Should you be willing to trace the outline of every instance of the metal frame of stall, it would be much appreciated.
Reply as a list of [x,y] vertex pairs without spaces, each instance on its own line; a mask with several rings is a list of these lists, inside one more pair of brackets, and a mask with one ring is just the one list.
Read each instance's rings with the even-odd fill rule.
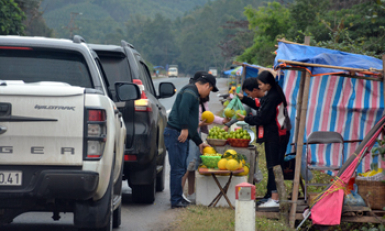
[[[299,218],[297,214],[297,206],[301,165],[302,156],[304,144],[304,137],[306,118],[309,96],[310,80],[311,76],[309,72],[305,69],[295,68],[287,68],[290,69],[297,69],[302,71],[300,83],[300,87],[298,95],[298,106],[296,122],[296,132],[295,136],[296,152],[296,160],[293,191],[291,204],[292,203],[290,211],[289,220],[290,227],[294,227],[295,220]],[[385,71],[372,69],[368,70],[356,68],[350,68],[335,66],[315,64],[307,63],[297,62],[286,60],[279,60],[279,62],[285,63],[289,65],[305,67],[313,66],[316,67],[322,67],[345,70],[350,71],[353,75],[347,75],[335,74],[343,77],[354,78],[376,81],[383,81],[384,85],[384,92],[385,90]],[[354,73],[357,72],[363,72],[366,71],[372,72],[375,71],[382,73],[382,77],[380,78],[367,77],[359,76],[355,76]],[[383,61],[383,66],[385,66],[385,54],[382,59]],[[306,41],[305,39],[305,44],[309,44],[309,40],[308,37]],[[373,219],[369,222],[379,222],[375,219]],[[353,221],[351,218],[344,221]],[[289,41],[283,41],[287,43]],[[367,220],[362,222],[368,222]],[[301,215],[300,219],[302,219]]]

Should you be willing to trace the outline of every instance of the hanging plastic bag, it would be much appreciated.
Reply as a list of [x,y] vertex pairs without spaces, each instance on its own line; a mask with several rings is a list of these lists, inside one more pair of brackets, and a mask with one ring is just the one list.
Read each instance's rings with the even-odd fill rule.
[[263,179],[263,174],[261,170],[260,170],[258,166],[256,166],[254,175],[253,176],[254,183],[258,183],[262,181]]
[[[241,114],[246,116],[246,111],[242,103],[236,94],[234,97],[223,111],[223,117],[234,119],[236,119],[238,118],[237,113]],[[239,88],[236,89],[237,93],[239,93]]]
[[354,184],[353,188],[355,189],[351,190],[351,193],[347,195],[345,195],[344,200],[344,205],[355,206],[366,206],[366,204],[362,198],[358,193],[357,186],[358,185]]

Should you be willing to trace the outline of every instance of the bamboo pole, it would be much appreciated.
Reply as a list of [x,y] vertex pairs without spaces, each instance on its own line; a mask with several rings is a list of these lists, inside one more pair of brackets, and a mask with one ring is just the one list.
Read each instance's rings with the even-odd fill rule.
[[244,64],[242,64],[242,69],[243,67],[241,78],[241,84],[240,82],[241,86],[243,86],[243,83],[245,79],[246,71],[246,65]]
[[[298,136],[299,124],[301,116],[300,114],[302,101],[304,85],[306,76],[306,71],[302,70],[301,75],[299,91],[297,98],[297,109],[295,126],[294,143],[297,143],[298,139]],[[295,144],[292,148],[292,153],[295,152]]]
[[311,76],[307,71],[306,73],[305,82],[304,86],[303,95],[303,99],[301,107],[300,116],[301,119],[299,125],[299,131],[298,136],[296,156],[296,160],[294,176],[294,181],[292,199],[292,204],[290,212],[289,221],[290,227],[294,229],[296,213],[298,196],[299,186],[300,175],[302,155],[304,143],[304,137],[306,118],[307,109]]
[[289,44],[304,45],[309,45],[310,43],[311,42],[307,43],[306,42],[306,37],[309,37],[309,42],[310,40],[310,36],[305,36],[305,43],[303,44],[297,43],[290,41],[286,40],[285,38],[279,39],[276,40],[279,42],[281,42]]
[[382,77],[383,83],[383,87],[384,101],[385,104],[385,55],[382,56],[383,66],[383,71],[382,75],[383,73],[383,79]]
[[365,72],[365,71],[372,72],[378,72],[382,73],[384,71],[382,70],[381,70],[373,68],[368,69],[354,68],[344,67],[328,65],[316,64],[300,62],[287,60],[278,60],[278,62],[280,62],[290,64],[305,66],[320,67],[335,69],[338,69],[350,71]]
[[[298,195],[299,190],[300,172],[302,156],[303,146],[303,139],[305,128],[308,99],[310,83],[310,73],[307,72],[307,70],[302,70],[300,86],[298,100],[297,111],[298,121],[296,121],[295,141],[298,145],[293,147],[296,151],[296,163],[295,167],[293,187],[292,196],[292,204],[289,216],[289,226],[294,229],[297,205]],[[310,45],[310,36],[305,36],[305,45]]]
[[282,220],[283,218],[285,222],[287,225],[289,220],[288,217],[288,213],[290,205],[289,204],[287,200],[286,187],[284,181],[283,171],[282,170],[281,165],[277,165],[273,167],[273,168],[275,179],[277,189],[279,197],[280,205],[280,213]]

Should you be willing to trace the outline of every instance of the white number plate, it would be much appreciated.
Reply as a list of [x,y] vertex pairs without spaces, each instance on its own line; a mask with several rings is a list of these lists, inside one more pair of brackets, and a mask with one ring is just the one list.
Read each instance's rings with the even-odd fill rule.
[[20,171],[0,171],[0,186],[18,186],[22,185],[22,172]]

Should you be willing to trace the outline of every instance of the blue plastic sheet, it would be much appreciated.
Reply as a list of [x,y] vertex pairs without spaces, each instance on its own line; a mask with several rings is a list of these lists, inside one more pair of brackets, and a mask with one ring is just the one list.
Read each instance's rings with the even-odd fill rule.
[[[287,60],[308,63],[353,68],[368,69],[372,68],[381,70],[383,69],[382,60],[373,57],[344,52],[340,51],[317,47],[279,42],[277,53],[274,63],[274,68],[277,68],[282,63],[277,60]],[[312,75],[317,75],[337,73],[343,73],[344,71],[340,69],[335,69],[320,67],[307,67],[311,72]]]

